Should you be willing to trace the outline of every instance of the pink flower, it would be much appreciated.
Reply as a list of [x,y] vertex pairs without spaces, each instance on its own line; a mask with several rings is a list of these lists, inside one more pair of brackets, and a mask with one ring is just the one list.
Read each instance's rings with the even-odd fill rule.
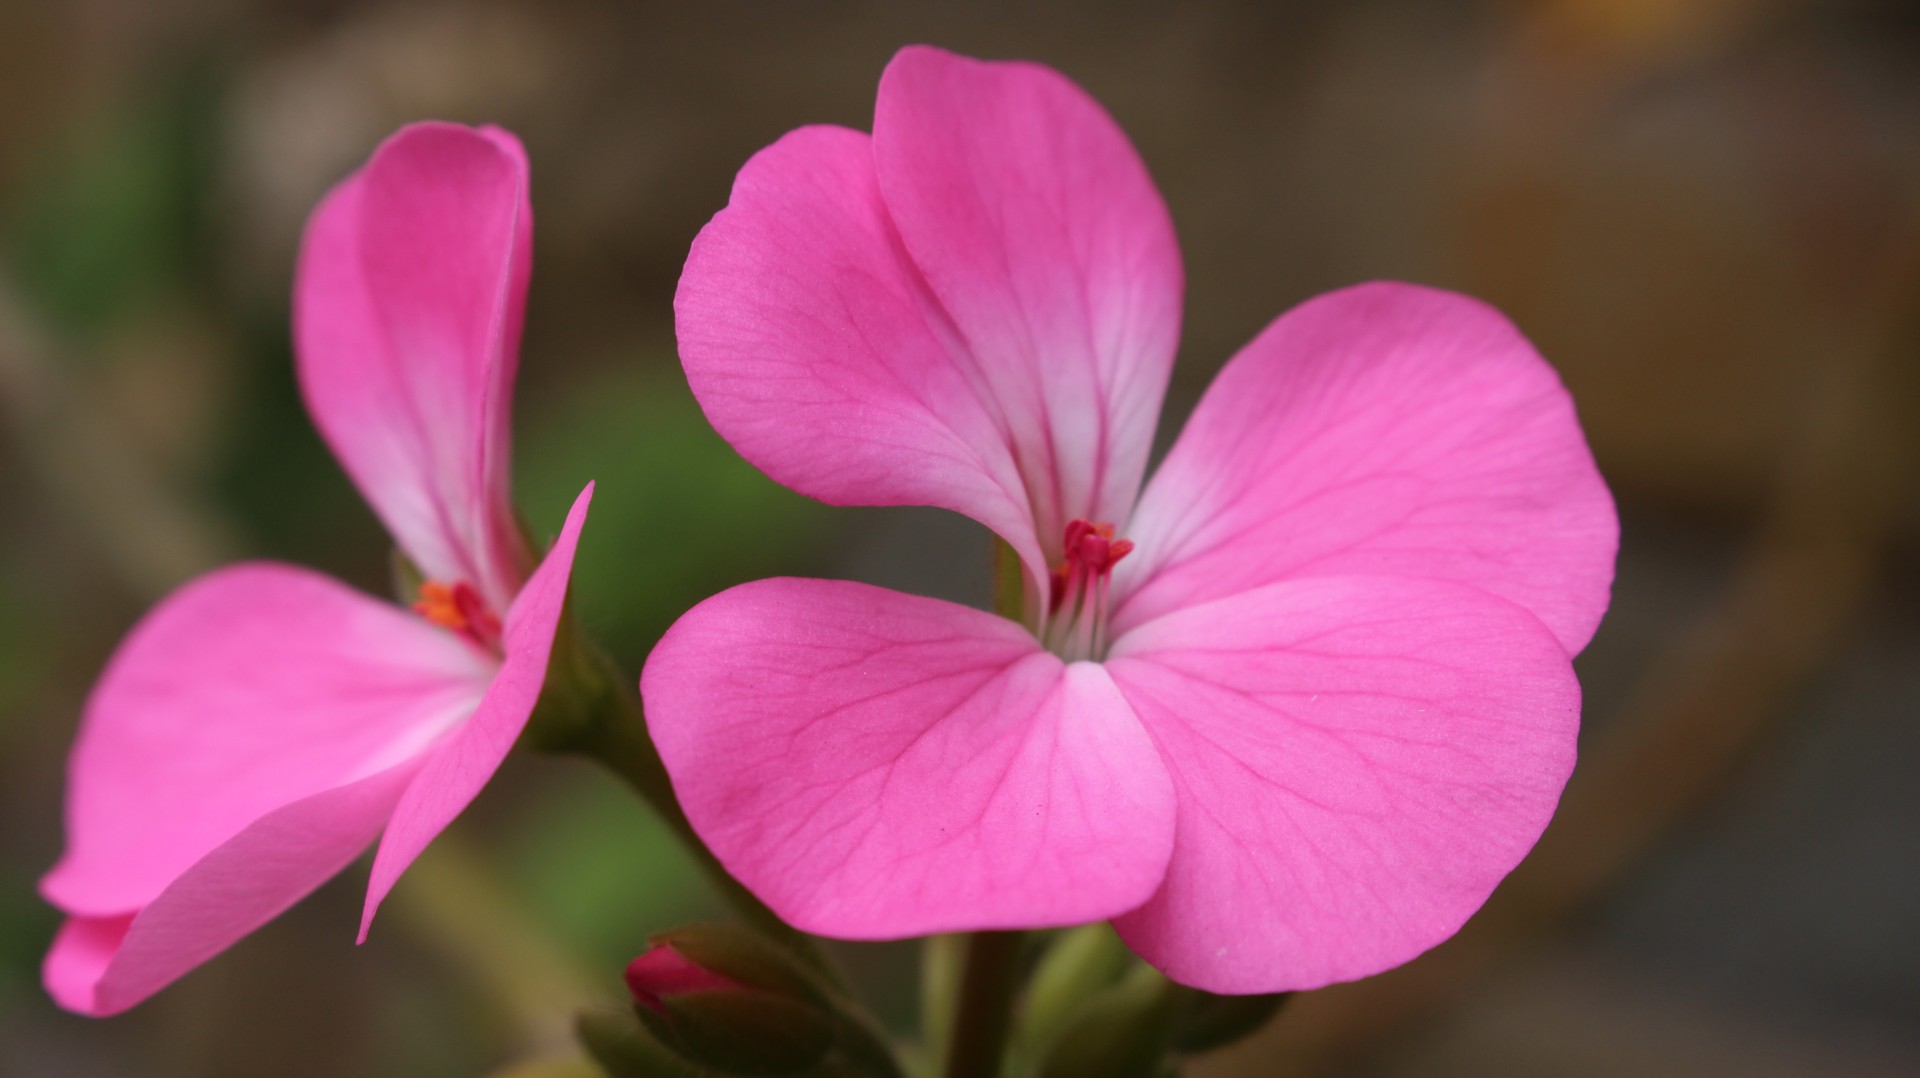
[[785,919],[816,933],[861,939],[1111,919],[1132,949],[1182,983],[1233,994],[1307,988],[1391,968],[1452,934],[1534,844],[1573,766],[1580,694],[1570,664],[1605,611],[1618,532],[1611,502],[1558,378],[1508,322],[1476,300],[1406,284],[1367,284],[1314,299],[1273,322],[1225,368],[1144,490],[1141,485],[1178,334],[1184,276],[1168,214],[1138,157],[1107,114],[1056,71],[910,47],[882,75],[872,135],[826,125],[795,130],[753,158],[690,253],[676,302],[680,348],[692,387],[712,423],[749,461],[791,488],[833,504],[930,504],[963,512],[996,531],[1025,563],[1024,622],[855,583],[792,579],[751,582],[686,613],[651,656],[641,682],[654,736],[692,823],[728,869]]
[[66,853],[41,883],[42,894],[69,916],[43,966],[47,990],[67,1009],[100,1016],[128,1009],[290,906],[379,839],[360,932],[411,860],[472,800],[512,747],[539,696],[591,487],[580,493],[552,550],[536,568],[515,524],[508,496],[508,421],[528,272],[531,225],[525,157],[516,139],[499,129],[421,123],[401,130],[320,204],[305,235],[296,293],[295,332],[302,389],[321,433],[427,583],[412,613],[297,566],[263,563],[227,567],[187,584],[150,613],[119,648],[90,697],[69,768]]

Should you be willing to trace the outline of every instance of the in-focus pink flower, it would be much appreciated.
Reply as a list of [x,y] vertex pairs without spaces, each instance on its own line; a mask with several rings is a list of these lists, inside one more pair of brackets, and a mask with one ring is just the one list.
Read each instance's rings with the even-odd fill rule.
[[1316,298],[1277,319],[1225,367],[1150,482],[1141,485],[1178,334],[1184,274],[1166,209],[1133,148],[1101,108],[1054,70],[910,47],[882,75],[872,135],[836,127],[802,127],[755,156],[692,249],[676,299],[680,349],[692,387],[712,423],[745,457],[784,485],[833,504],[930,504],[965,513],[997,532],[1025,562],[1025,622],[854,583],[781,578],[735,587],[688,612],[651,655],[642,682],[652,732],[692,823],[732,873],[799,928],[858,939],[1112,919],[1129,946],[1178,981],[1221,992],[1274,992],[1360,977],[1400,963],[1452,934],[1535,843],[1573,766],[1580,694],[1570,664],[1607,606],[1618,524],[1565,390],[1545,362],[1499,313],[1467,297],[1405,284],[1368,284]]
[[476,796],[517,739],[540,693],[592,485],[579,495],[553,548],[536,568],[515,524],[508,493],[509,415],[529,264],[531,223],[524,152],[511,134],[496,129],[420,123],[398,132],[316,209],[304,240],[294,301],[300,383],[318,428],[404,552],[428,581],[411,612],[304,569],[268,562],[227,567],[187,584],[152,611],[118,649],[89,699],[69,768],[66,853],[40,884],[45,897],[69,916],[44,964],[45,985],[61,1005],[84,1014],[111,1015],[136,1004],[281,912],[379,840],[360,932],[410,861]]

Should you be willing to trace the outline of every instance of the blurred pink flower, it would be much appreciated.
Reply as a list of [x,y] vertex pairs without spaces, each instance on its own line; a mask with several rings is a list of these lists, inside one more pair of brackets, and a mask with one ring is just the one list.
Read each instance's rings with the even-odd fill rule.
[[69,916],[43,966],[47,990],[68,1010],[106,1016],[136,1004],[293,904],[379,839],[360,934],[397,877],[488,781],[524,727],[542,686],[591,485],[579,495],[553,548],[536,569],[515,524],[508,496],[509,415],[529,263],[531,225],[525,156],[514,136],[496,129],[418,123],[397,133],[317,208],[304,238],[295,297],[295,336],[301,385],[318,428],[427,584],[412,613],[302,568],[265,562],[225,568],[187,584],[155,608],[119,647],[90,696],[69,767],[66,853],[40,884],[45,897]]
[[1565,391],[1548,365],[1498,312],[1463,296],[1405,284],[1367,284],[1313,299],[1274,322],[1224,368],[1151,481],[1140,489],[1177,339],[1184,274],[1167,211],[1132,146],[1100,107],[1054,70],[908,48],[883,73],[872,135],[833,126],[800,128],[753,157],[691,250],[676,300],[680,349],[691,385],[711,422],[745,457],[781,483],[831,504],[940,505],[980,520],[1019,553],[1027,583],[1024,622],[855,583],[782,578],[743,585],[708,600],[681,618],[649,659],[642,683],[651,729],[692,823],[732,873],[799,928],[856,939],[1112,919],[1130,947],[1179,982],[1233,994],[1307,988],[1385,970],[1451,935],[1530,848],[1548,821],[1574,760],[1580,694],[1570,664],[1607,606],[1618,523]]

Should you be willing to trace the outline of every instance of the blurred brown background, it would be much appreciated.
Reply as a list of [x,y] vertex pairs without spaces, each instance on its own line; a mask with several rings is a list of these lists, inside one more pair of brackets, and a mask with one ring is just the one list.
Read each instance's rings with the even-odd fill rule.
[[[685,862],[614,782],[566,761],[518,758],[399,888],[366,947],[351,947],[361,868],[129,1016],[98,1023],[61,1014],[40,993],[36,966],[57,921],[31,888],[59,851],[60,766],[91,676],[139,610],[188,576],[236,556],[292,558],[383,591],[385,540],[307,425],[288,367],[285,302],[298,229],[317,196],[402,121],[432,117],[508,125],[529,145],[539,228],[516,433],[519,494],[537,528],[551,529],[582,481],[601,481],[577,573],[586,618],[631,669],[678,610],[731,582],[781,572],[840,575],[961,598],[984,594],[985,544],[977,528],[936,512],[829,511],[772,486],[732,455],[701,422],[674,362],[669,300],[686,247],[748,155],[792,126],[821,120],[866,127],[881,66],[909,41],[1054,64],[1103,101],[1132,135],[1170,202],[1189,268],[1187,330],[1162,442],[1222,361],[1275,314],[1317,291],[1371,277],[1406,278],[1475,292],[1507,310],[1564,374],[1622,509],[1624,539],[1613,611],[1581,663],[1588,701],[1582,763],[1549,837],[1459,938],[1399,972],[1297,999],[1266,1033],[1193,1069],[1204,1075],[1795,1075],[1920,1073],[1920,293],[1920,6],[1780,0],[1555,0],[1446,4],[1369,0],[1153,5],[295,3],[236,0],[0,2],[0,1073],[30,1075],[467,1075],[562,1050],[567,1009],[618,989],[617,970],[650,932],[707,908]],[[889,1021],[912,1014],[911,948],[846,949]]]

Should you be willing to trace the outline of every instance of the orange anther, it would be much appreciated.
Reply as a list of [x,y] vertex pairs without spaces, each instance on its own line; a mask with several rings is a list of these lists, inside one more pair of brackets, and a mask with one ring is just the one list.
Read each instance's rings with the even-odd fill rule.
[[412,609],[433,624],[458,632],[466,632],[470,627],[455,587],[436,581],[427,581],[420,584],[418,601],[414,603]]

